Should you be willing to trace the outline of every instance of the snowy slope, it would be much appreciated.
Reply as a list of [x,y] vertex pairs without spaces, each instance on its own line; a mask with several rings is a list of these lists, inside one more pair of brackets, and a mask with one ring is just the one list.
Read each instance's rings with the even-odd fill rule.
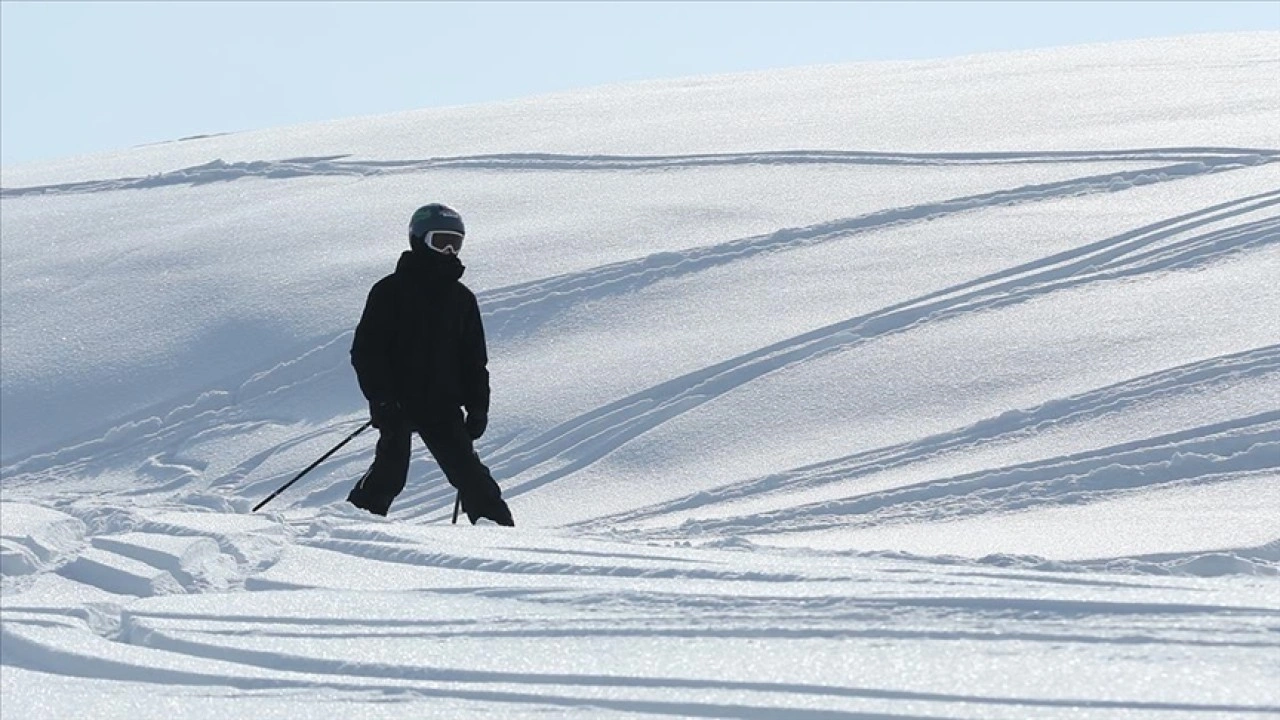
[[[1280,33],[1184,38],[906,63],[858,64],[608,87],[525,100],[211,137],[3,170],[0,258],[0,600],[0,682],[5,717],[218,717],[420,716],[601,717],[1210,717],[1280,713],[1280,82]],[[369,285],[393,268],[412,208],[432,200],[455,205],[468,221],[467,276],[485,314],[495,395],[491,427],[477,447],[509,497],[518,529],[448,525],[454,495],[423,451],[389,520],[361,514],[340,501],[372,458],[372,433],[360,437],[258,514],[249,509],[367,419],[346,352]]]

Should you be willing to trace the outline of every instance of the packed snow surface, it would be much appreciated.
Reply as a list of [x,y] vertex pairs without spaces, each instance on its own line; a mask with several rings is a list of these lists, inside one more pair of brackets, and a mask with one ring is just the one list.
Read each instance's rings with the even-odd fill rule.
[[[5,718],[823,718],[1203,718],[1280,716],[1280,90],[1280,33],[1193,37],[904,63],[857,64],[615,86],[509,102],[217,136],[3,169],[0,283],[0,713]],[[422,448],[389,518],[370,517],[342,500],[371,460],[375,433],[366,431],[256,514],[252,508],[367,420],[347,352],[369,286],[394,267],[413,208],[434,200],[459,208],[469,227],[463,258],[485,318],[494,396],[491,425],[477,447],[504,489],[518,527],[450,525],[454,494]]]

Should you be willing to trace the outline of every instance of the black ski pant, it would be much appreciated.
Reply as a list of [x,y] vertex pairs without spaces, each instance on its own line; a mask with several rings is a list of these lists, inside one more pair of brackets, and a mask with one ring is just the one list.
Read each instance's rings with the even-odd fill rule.
[[461,409],[438,412],[393,426],[381,427],[373,463],[351,492],[347,500],[375,514],[386,515],[392,502],[404,490],[410,461],[412,436],[416,431],[452,486],[459,492],[463,509],[471,520],[509,513],[498,486],[488,468],[481,461],[466,430]]

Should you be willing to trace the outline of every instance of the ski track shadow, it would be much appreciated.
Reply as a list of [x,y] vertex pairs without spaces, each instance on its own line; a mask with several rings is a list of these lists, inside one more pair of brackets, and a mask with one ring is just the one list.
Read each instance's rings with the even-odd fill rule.
[[461,170],[569,172],[666,170],[703,167],[754,165],[879,165],[924,166],[1122,162],[1216,162],[1228,157],[1258,164],[1273,160],[1280,152],[1267,149],[1207,147],[1189,147],[1099,151],[1049,151],[961,153],[886,153],[859,151],[804,150],[645,156],[516,153],[445,157],[411,160],[354,160],[342,155],[228,162],[218,159],[191,167],[140,177],[127,177],[0,189],[0,198],[142,190],[184,185],[196,186],[247,179],[288,179],[323,176],[362,177],[444,170]]
[[801,335],[664,383],[619,400],[559,426],[528,442],[525,446],[492,456],[493,465],[506,477],[515,477],[550,462],[558,466],[511,488],[512,496],[528,491],[590,465],[615,448],[666,421],[764,375],[851,348],[881,337],[968,314],[1002,308],[1056,291],[1092,283],[1206,264],[1234,252],[1240,252],[1280,241],[1280,218],[1273,217],[1178,239],[1191,231],[1280,204],[1280,191],[1224,203],[964,283]]
[[[1279,219],[1271,217],[1192,236],[1196,228],[1271,208],[1280,201],[1278,191],[1227,202],[959,284],[822,328],[668,381],[586,413],[523,442],[504,445],[487,459],[501,478],[536,474],[506,490],[510,497],[528,492],[590,465],[637,436],[761,376],[928,323],[1006,306],[1061,289],[1151,272],[1194,267],[1225,256],[1277,242]],[[1105,152],[1057,153],[903,154],[796,152],[641,158],[516,155],[438,160],[435,166],[546,169],[609,169],[700,166],[710,164],[825,162],[926,164],[1041,162],[1173,161],[1178,164],[1079,178],[894,209],[675,253],[663,253],[571,274],[494,290],[480,296],[486,319],[498,341],[509,340],[538,326],[568,306],[601,297],[632,292],[646,285],[769,252],[800,248],[896,224],[926,221],[949,214],[1095,192],[1114,192],[1141,185],[1251,167],[1280,159],[1280,152],[1223,148],[1187,148]],[[64,473],[90,475],[105,468],[150,463],[185,464],[173,448],[235,428],[263,424],[273,401],[326,385],[347,385],[346,331],[235,384],[236,390],[207,390],[194,403],[121,421],[101,438],[20,460],[4,468],[6,483]],[[281,477],[249,479],[271,457],[356,423],[347,419],[261,449],[206,484],[257,492]],[[452,508],[451,488],[406,493],[415,518]],[[297,158],[284,164],[325,169],[337,158]],[[369,457],[367,446],[339,457],[349,462]],[[271,163],[252,164],[240,170],[271,172]],[[224,163],[192,169],[225,170]],[[408,170],[393,163],[374,167]],[[325,491],[313,499],[332,499]]]
[[685,521],[676,535],[723,534],[808,531],[837,527],[849,529],[914,522],[935,522],[1036,508],[1092,502],[1141,488],[1221,482],[1280,468],[1280,412],[1272,412],[1062,457],[948,477],[839,500],[806,503],[746,516]]
[[666,515],[777,494],[791,494],[931,460],[983,446],[1032,435],[1045,429],[1094,420],[1132,405],[1174,395],[1204,391],[1217,385],[1267,377],[1280,373],[1280,344],[1227,355],[1156,372],[1024,410],[1012,410],[952,431],[831,460],[688,495],[667,502],[598,518],[573,526],[583,529],[605,529]]
[[[363,661],[329,656],[235,646],[218,642],[220,634],[200,631],[208,617],[188,616],[198,624],[189,629],[180,623],[182,616],[156,616],[124,610],[113,635],[71,645],[58,639],[79,630],[38,618],[20,618],[2,627],[5,665],[63,676],[193,687],[230,687],[243,690],[299,689],[447,698],[516,704],[527,707],[564,706],[579,708],[587,701],[593,707],[678,717],[753,718],[918,717],[894,713],[890,715],[787,707],[793,703],[865,701],[956,703],[993,709],[1006,707],[1170,712],[1275,713],[1279,708],[1261,705],[1031,697],[949,693],[831,684],[644,675],[501,671]],[[906,607],[918,609],[948,607],[991,608],[992,598],[962,598],[921,603],[908,597]],[[771,695],[774,702],[751,705],[715,703],[703,698],[706,693],[747,693]],[[1095,611],[1148,614],[1152,606],[1074,607],[1090,603],[1069,603],[1058,609],[1070,616]],[[603,696],[601,692],[661,692],[663,700]],[[1223,608],[1171,605],[1167,610],[1186,613],[1217,612]],[[877,612],[902,607],[901,598],[885,598],[871,605]],[[158,667],[148,663],[150,651],[182,661]],[[221,623],[243,623],[238,619],[222,618]],[[255,637],[271,627],[255,627]],[[575,690],[587,691],[589,698],[576,696]],[[113,648],[130,648],[130,653],[113,652]],[[1030,612],[1014,604],[1014,612]],[[1027,601],[1038,608],[1042,600]]]

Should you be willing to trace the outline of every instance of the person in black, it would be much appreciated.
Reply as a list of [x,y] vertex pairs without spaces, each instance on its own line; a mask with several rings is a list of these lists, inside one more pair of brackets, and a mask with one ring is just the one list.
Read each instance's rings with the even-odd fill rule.
[[386,515],[394,498],[404,489],[410,458],[412,433],[418,434],[460,497],[462,508],[473,525],[482,517],[506,526],[514,526],[512,516],[491,473],[474,450],[473,444],[486,430],[490,400],[488,361],[482,319],[475,295],[459,280],[465,270],[458,257],[466,232],[459,213],[439,203],[420,207],[409,220],[410,250],[401,254],[394,273],[373,284],[354,335],[351,357],[359,385],[370,406],[372,425],[381,431],[372,465],[348,495],[347,502],[378,515]]

